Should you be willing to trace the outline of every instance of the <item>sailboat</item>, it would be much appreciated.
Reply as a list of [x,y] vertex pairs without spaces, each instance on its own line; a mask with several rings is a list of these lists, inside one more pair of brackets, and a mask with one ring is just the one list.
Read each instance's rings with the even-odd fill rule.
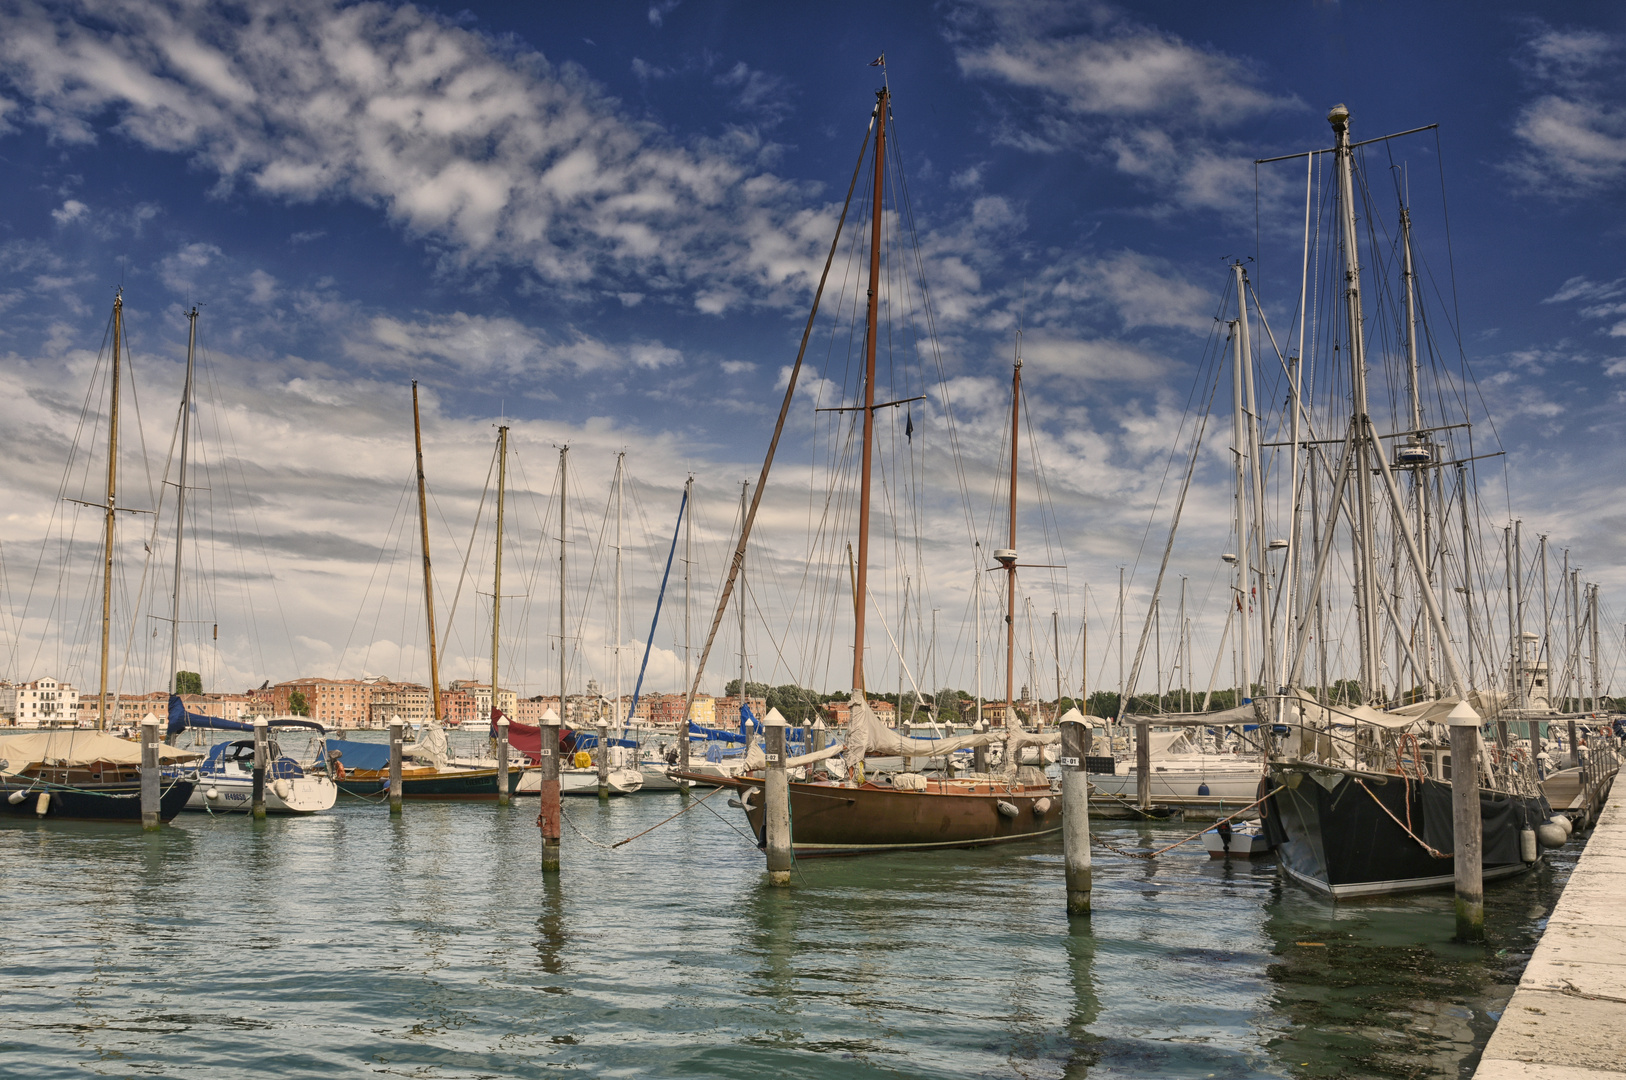
[[[426,489],[417,380],[412,382],[416,472],[430,673],[431,716],[420,729],[410,765],[404,760],[401,773],[401,798],[440,801],[496,801],[498,767],[462,766],[449,762],[449,750],[442,719]],[[329,760],[339,763],[339,788],[350,795],[376,795],[389,790],[389,749],[381,745],[328,739],[326,744]],[[512,768],[508,778],[510,794],[514,792],[526,770]],[[499,450],[506,454],[506,427],[499,432]],[[496,668],[496,641],[494,625],[493,664]],[[492,691],[494,706],[497,696],[494,677]]]
[[[121,354],[124,350],[122,290],[117,291],[112,308],[108,458],[104,510],[99,694],[95,732],[54,731],[25,735],[0,736],[0,812],[8,816],[141,823],[141,745],[106,734],[109,690],[108,684],[117,502]],[[190,778],[173,774],[164,778],[160,788],[159,820],[170,822],[192,796],[195,784]],[[200,754],[160,745],[160,764],[173,765],[198,759]]]
[[[1041,768],[1015,765],[1022,747],[1055,739],[1022,732],[1013,710],[1006,710],[1006,730],[937,739],[909,737],[881,724],[867,700],[864,663],[870,539],[869,531],[875,413],[899,402],[876,403],[877,310],[881,288],[881,252],[887,134],[892,121],[889,88],[880,88],[872,115],[873,154],[866,145],[848,192],[848,206],[866,155],[874,159],[864,362],[863,437],[853,594],[854,614],[853,671],[844,741],[829,749],[788,759],[787,766],[811,765],[841,753],[846,765],[844,778],[789,783],[794,853],[802,857],[977,846],[1035,839],[1060,830],[1060,801]],[[930,777],[913,772],[865,778],[863,767],[867,756],[940,757],[998,741],[1005,743],[1005,773]],[[754,518],[795,388],[802,357],[799,353],[754,499],[747,512],[713,624],[713,638],[736,582]],[[744,776],[721,782],[741,790],[740,803],[758,837],[765,836],[764,778]],[[1014,378],[1012,453],[1014,470],[1020,395],[1020,362]],[[1016,558],[1014,543],[995,555],[1014,581]],[[754,738],[746,760],[760,767],[765,762]],[[1014,656],[1014,624],[1008,624],[1007,653]],[[688,697],[693,698],[705,663],[705,652]],[[829,254],[832,260],[840,237],[840,224]],[[816,296],[808,332],[818,309]]]
[[[171,743],[185,729],[253,732],[251,724],[189,712],[179,692],[179,638],[184,541],[196,335],[198,312],[195,306],[188,314],[189,328],[187,357],[180,416],[174,571],[172,581],[171,636],[169,659],[170,685],[166,738]],[[190,778],[198,782],[184,808],[191,811],[250,812],[253,805],[255,743],[251,738],[213,744]],[[338,787],[326,772],[325,755],[315,754],[318,767],[309,768],[287,755],[272,741],[262,790],[267,814],[311,814],[329,809],[336,803]],[[268,723],[271,730],[310,730],[320,735],[326,731],[320,723],[295,717],[276,717]]]
[[[619,796],[638,791],[643,785],[642,773],[635,767],[612,765],[608,756],[613,748],[594,737],[591,745],[599,751],[597,760],[587,749],[577,749],[574,737],[569,735],[570,747],[562,745],[556,751],[562,755],[568,750],[573,751],[571,758],[560,757],[559,780],[561,795]],[[568,445],[560,448],[559,481],[560,486],[559,623],[559,701],[561,710],[565,708],[568,661],[567,650],[568,610],[566,596],[567,537]],[[510,722],[509,742],[531,763],[539,763],[542,734],[562,720],[557,711],[549,710],[542,727]],[[541,792],[540,771],[530,771],[515,790],[518,795],[539,796]],[[602,770],[596,761],[604,761]]]
[[[1418,348],[1409,214],[1402,213],[1406,353],[1413,404],[1410,430],[1379,436],[1368,410],[1365,337],[1349,110],[1340,104],[1328,114],[1337,145],[1306,156],[1333,153],[1337,178],[1337,226],[1343,261],[1343,337],[1351,412],[1307,591],[1321,602],[1324,575],[1340,514],[1347,518],[1352,550],[1360,663],[1359,700],[1344,706],[1320,699],[1299,686],[1311,624],[1308,612],[1300,613],[1296,645],[1258,703],[1263,721],[1284,725],[1288,732],[1268,761],[1263,818],[1286,875],[1318,892],[1340,898],[1449,886],[1453,881],[1452,785],[1473,784],[1478,788],[1483,832],[1483,879],[1518,875],[1541,861],[1537,832],[1552,814],[1532,768],[1509,755],[1482,754],[1478,776],[1454,774],[1442,725],[1452,711],[1466,705],[1482,718],[1504,707],[1498,695],[1474,688],[1460,661],[1438,596],[1429,535],[1428,476],[1447,465],[1455,466],[1462,489],[1464,559],[1469,549],[1465,460],[1445,463],[1434,458],[1447,424],[1426,425],[1416,405]],[[1385,711],[1381,652],[1385,616],[1395,627],[1391,640],[1428,691],[1445,693]],[[1377,519],[1380,501],[1388,504],[1391,538],[1399,552],[1393,600],[1379,578]],[[1402,598],[1400,566],[1410,571],[1421,632],[1406,635],[1396,609]],[[1417,503],[1407,507],[1394,474],[1413,470]],[[1291,388],[1295,455],[1299,446],[1299,383]],[[1395,439],[1393,464],[1381,438]],[[1443,681],[1432,666],[1435,653],[1444,664]],[[1461,591],[1471,605],[1471,578]],[[1374,498],[1374,477],[1380,477],[1382,489]],[[1483,745],[1482,724],[1473,735]]]

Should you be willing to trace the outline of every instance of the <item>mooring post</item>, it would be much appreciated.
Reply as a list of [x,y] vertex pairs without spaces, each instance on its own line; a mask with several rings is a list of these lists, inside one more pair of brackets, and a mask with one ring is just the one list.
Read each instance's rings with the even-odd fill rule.
[[1061,771],[1061,803],[1067,914],[1089,916],[1091,909],[1091,874],[1090,835],[1088,812],[1088,778],[1086,763],[1089,728],[1081,713],[1075,708],[1068,711],[1060,720],[1061,742],[1059,764]]
[[783,887],[789,885],[793,859],[788,780],[786,765],[787,722],[777,709],[769,709],[764,725],[766,766],[764,788],[765,835],[769,886]]
[[261,715],[255,719],[253,724],[254,754],[251,812],[255,819],[262,820],[266,817],[265,792],[267,771],[270,757],[268,720]]
[[1571,768],[1580,768],[1581,762],[1579,751],[1577,722],[1572,719],[1567,722],[1567,736],[1570,764]]
[[597,726],[598,750],[597,761],[598,797],[602,800],[608,800],[610,793],[609,784],[610,752],[608,730],[608,725],[601,720]]
[[405,722],[398,717],[393,717],[389,722],[389,811],[392,816],[399,816],[402,812],[402,762]]
[[[988,753],[986,744],[973,747],[973,773],[985,776],[988,772]],[[979,734],[986,733],[988,726],[986,721],[977,721],[972,730]]]
[[149,715],[140,722],[142,756],[140,778],[141,819],[143,829],[150,831],[159,829],[161,825],[160,802],[161,777],[159,748],[160,742],[158,718]]
[[1510,746],[1509,722],[1503,718],[1495,721],[1497,745],[1504,755]]
[[1447,721],[1450,729],[1456,924],[1458,941],[1483,941],[1485,937],[1482,866],[1482,826],[1479,779],[1479,744],[1481,719],[1465,699],[1448,714]]
[[1150,749],[1150,721],[1140,720],[1135,723],[1136,739],[1137,806],[1143,810],[1149,809],[1151,804],[1150,791],[1151,766]]
[[826,728],[821,718],[816,718],[812,725],[810,739],[808,746],[808,753],[822,751],[826,745]]
[[507,806],[510,800],[509,739],[510,720],[505,716],[500,716],[497,722],[497,746],[496,750],[497,764],[497,802],[499,806]]
[[542,719],[540,737],[540,806],[538,823],[542,836],[542,871],[556,873],[560,870],[560,842],[562,825],[559,748],[560,718],[554,710],[548,709]]
[[1539,758],[1543,750],[1542,740],[1540,734],[1540,721],[1536,719],[1530,719],[1528,723],[1530,744],[1531,766],[1537,778],[1538,782],[1546,777],[1542,776]]

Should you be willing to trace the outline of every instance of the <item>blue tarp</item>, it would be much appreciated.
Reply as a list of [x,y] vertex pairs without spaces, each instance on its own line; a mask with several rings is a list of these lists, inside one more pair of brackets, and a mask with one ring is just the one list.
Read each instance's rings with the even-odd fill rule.
[[[598,739],[596,735],[578,731],[575,735],[574,750],[589,750],[598,747]],[[635,740],[610,738],[606,741],[612,746],[619,746],[638,750],[639,745]]]
[[390,748],[387,743],[368,743],[330,738],[325,740],[325,748],[330,758],[337,751],[340,755],[341,764],[347,769],[376,770],[385,770],[389,768]]
[[690,740],[712,741],[736,744],[745,744],[748,740],[743,736],[726,730],[704,727],[691,721],[689,724]]

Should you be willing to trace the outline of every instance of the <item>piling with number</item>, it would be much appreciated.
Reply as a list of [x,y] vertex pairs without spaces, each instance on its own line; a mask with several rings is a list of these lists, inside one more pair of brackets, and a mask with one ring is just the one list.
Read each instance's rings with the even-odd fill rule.
[[405,722],[396,716],[389,721],[389,744],[390,748],[389,769],[389,811],[392,816],[399,816],[402,811],[402,760]]
[[787,722],[777,709],[770,709],[763,722],[766,762],[764,787],[765,835],[769,884],[778,887],[789,886],[793,859],[788,780],[786,766]]
[[507,806],[510,800],[509,783],[509,736],[510,720],[505,716],[500,716],[497,721],[497,746],[496,750],[497,766],[497,801],[499,806]]
[[1062,815],[1066,896],[1066,908],[1069,915],[1089,915],[1091,910],[1091,867],[1086,760],[1090,728],[1076,707],[1063,716],[1060,722],[1061,740],[1060,754]]
[[1453,815],[1453,845],[1457,940],[1467,942],[1485,940],[1482,863],[1482,826],[1479,779],[1479,760],[1480,716],[1463,700],[1446,717],[1450,729]]
[[1150,722],[1142,720],[1136,722],[1136,762],[1137,806],[1144,811],[1151,806],[1150,785],[1151,770],[1150,757]]
[[560,843],[562,824],[562,816],[558,749],[559,745],[560,717],[550,708],[542,717],[540,741],[540,806],[538,823],[542,836],[542,868],[545,873],[560,871]]
[[143,830],[156,830],[161,826],[160,803],[161,775],[159,745],[159,722],[156,717],[149,716],[141,721],[140,727],[142,755],[140,777],[141,818]]
[[601,720],[598,726],[598,797],[607,800],[610,796],[610,726]]
[[266,818],[265,793],[267,768],[270,760],[268,720],[264,716],[254,719],[254,760],[252,776],[252,792],[251,813],[256,820]]

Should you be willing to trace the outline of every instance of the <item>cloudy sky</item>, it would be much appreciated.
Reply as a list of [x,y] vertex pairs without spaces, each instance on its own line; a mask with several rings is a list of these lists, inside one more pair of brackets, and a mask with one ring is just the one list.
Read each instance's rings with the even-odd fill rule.
[[[1395,176],[1410,194],[1440,348],[1477,378],[1468,407],[1478,449],[1507,451],[1479,474],[1486,529],[1518,516],[1613,593],[1625,582],[1617,489],[1626,370],[1626,268],[1621,257],[1626,173],[1625,15],[1618,5],[1458,5],[1130,6],[1066,3],[821,4],[816,19],[772,5],[660,0],[653,4],[31,3],[0,3],[0,494],[4,677],[96,680],[96,513],[64,499],[100,499],[107,313],[122,284],[135,383],[125,382],[121,505],[156,506],[180,397],[188,307],[199,305],[200,381],[182,660],[223,691],[301,675],[427,677],[412,506],[410,380],[421,384],[440,618],[451,623],[444,678],[485,677],[491,512],[480,508],[498,422],[514,430],[503,677],[529,694],[557,685],[553,560],[558,447],[570,445],[572,683],[612,671],[605,514],[617,453],[626,452],[624,664],[646,632],[684,478],[696,478],[695,635],[709,619],[742,482],[758,470],[873,102],[884,51],[910,217],[890,236],[884,393],[929,398],[882,420],[886,490],[872,584],[871,683],[894,686],[893,632],[923,686],[934,677],[924,648],[936,610],[938,682],[970,687],[972,542],[1001,546],[997,493],[1015,329],[1022,327],[1032,431],[1024,436],[1023,547],[1066,569],[1035,572],[1022,593],[1023,627],[1047,687],[1050,611],[1059,611],[1064,665],[1079,668],[1079,619],[1089,612],[1091,677],[1116,682],[1112,610],[1123,565],[1143,606],[1168,520],[1170,452],[1212,361],[1229,263],[1242,258],[1285,347],[1298,306],[1305,166],[1253,161],[1330,145],[1326,109],[1347,102],[1357,139],[1438,123],[1366,154],[1376,212],[1393,220]],[[850,359],[855,278],[844,246],[752,554],[749,651],[753,678],[846,686],[851,613],[841,611],[849,498],[825,493],[844,474],[841,414],[814,413],[857,392]],[[123,517],[113,660],[127,691],[162,685],[173,521]],[[1224,602],[1217,552],[1228,549],[1224,436],[1202,460],[1172,572],[1189,576],[1199,683],[1212,663]],[[650,668],[652,690],[677,690],[681,628],[668,607]]]

